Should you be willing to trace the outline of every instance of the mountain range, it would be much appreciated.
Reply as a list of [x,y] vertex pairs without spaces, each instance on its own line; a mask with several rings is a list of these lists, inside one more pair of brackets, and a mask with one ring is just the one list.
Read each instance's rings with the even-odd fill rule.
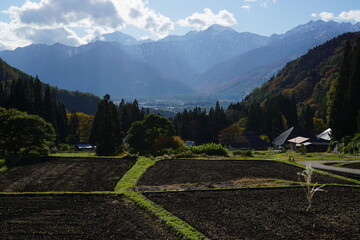
[[295,59],[305,53],[311,48],[323,43],[334,37],[346,32],[360,31],[360,24],[340,23],[332,21],[326,22],[319,20],[300,25],[283,34],[274,34],[268,37],[250,33],[239,33],[231,28],[214,25],[203,31],[192,31],[183,36],[170,36],[157,41],[139,41],[128,35],[118,32],[97,37],[93,42],[77,47],[72,47],[59,44],[49,45],[39,44],[0,52],[0,57],[11,65],[33,75],[38,75],[41,80],[60,88],[89,92],[99,95],[109,94],[116,98],[126,97],[177,95],[195,94],[221,96],[239,100],[278,72],[287,62]]

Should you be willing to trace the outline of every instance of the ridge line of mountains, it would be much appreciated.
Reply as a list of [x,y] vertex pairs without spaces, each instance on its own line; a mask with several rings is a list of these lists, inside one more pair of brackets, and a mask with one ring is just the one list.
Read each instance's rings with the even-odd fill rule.
[[274,34],[269,37],[262,36],[251,33],[240,33],[230,28],[214,25],[203,31],[192,31],[183,36],[169,36],[158,41],[139,41],[128,35],[118,32],[101,36],[88,44],[77,47],[71,47],[57,43],[52,45],[35,44],[13,50],[0,51],[0,58],[12,66],[33,76],[38,75],[41,80],[54,86],[74,91],[88,92],[101,96],[108,93],[114,98],[148,96],[166,96],[194,94],[219,96],[238,101],[250,93],[255,88],[259,86],[284,67],[286,63],[295,59],[304,54],[310,49],[327,41],[343,33],[360,31],[360,24],[340,23],[332,21],[326,22],[319,20],[300,25],[283,34]]

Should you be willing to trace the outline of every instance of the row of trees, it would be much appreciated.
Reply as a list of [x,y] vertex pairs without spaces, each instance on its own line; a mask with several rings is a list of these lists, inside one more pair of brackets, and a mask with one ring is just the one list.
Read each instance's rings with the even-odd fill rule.
[[203,143],[214,142],[218,142],[218,137],[219,131],[223,129],[228,126],[229,122],[227,118],[226,114],[223,108],[221,108],[219,102],[217,102],[215,108],[211,108],[209,112],[203,110],[199,107],[193,108],[195,109],[189,111],[185,109],[182,113],[178,113],[175,117],[173,121],[175,126],[176,132],[182,139],[189,140],[194,140],[197,144]]
[[8,109],[13,108],[31,114],[37,115],[41,117],[51,124],[55,130],[57,143],[64,143],[68,134],[68,129],[65,105],[57,101],[54,93],[49,85],[43,85],[37,77],[36,78],[28,79],[19,78],[18,80],[9,82],[0,82],[0,106]]
[[294,99],[290,99],[280,94],[277,95],[272,96],[261,102],[253,102],[250,104],[244,101],[229,105],[226,111],[217,102],[215,108],[211,108],[209,112],[198,107],[189,111],[185,110],[177,114],[174,120],[176,132],[181,138],[188,140],[193,140],[197,143],[219,142],[219,135],[220,131],[236,123],[233,130],[238,131],[239,126],[242,130],[253,131],[260,135],[265,135],[272,139],[287,129],[295,125],[300,125],[314,132],[318,133],[326,129],[326,126],[321,119],[314,118],[314,112],[308,104],[298,110]]
[[127,142],[130,146],[130,151],[142,154],[155,154],[166,148],[177,148],[182,146],[183,144],[179,139],[175,137],[175,130],[172,122],[158,115],[152,114],[145,115],[144,109],[140,109],[136,100],[132,103],[126,103],[122,100],[118,108],[110,99],[110,95],[107,94],[99,104],[94,120],[90,136],[90,142],[97,146],[96,151],[97,155],[104,155],[106,156],[113,155],[121,151],[123,147],[123,137],[127,135]]

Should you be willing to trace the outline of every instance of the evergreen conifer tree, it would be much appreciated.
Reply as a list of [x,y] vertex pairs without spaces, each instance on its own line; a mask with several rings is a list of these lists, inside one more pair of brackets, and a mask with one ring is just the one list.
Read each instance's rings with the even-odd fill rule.
[[96,147],[96,154],[102,156],[109,156],[114,155],[120,151],[122,140],[120,130],[120,126],[116,107],[112,101],[110,101],[110,95],[106,94],[103,99],[98,105],[98,109],[95,116],[93,125],[90,136],[90,140]]

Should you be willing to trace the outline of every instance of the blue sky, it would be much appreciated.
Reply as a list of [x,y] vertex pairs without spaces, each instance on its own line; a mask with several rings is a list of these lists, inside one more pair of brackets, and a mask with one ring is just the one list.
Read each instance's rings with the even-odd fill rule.
[[121,31],[137,38],[148,38],[157,39],[165,37],[170,34],[182,35],[191,30],[203,30],[213,24],[218,24],[231,27],[240,32],[246,31],[268,36],[274,33],[283,33],[298,25],[307,23],[312,20],[339,21],[360,22],[360,0],[27,0],[0,0],[0,49],[11,49],[33,43],[43,43],[50,44],[58,42],[70,45],[78,45],[85,44],[98,35],[115,31]]

